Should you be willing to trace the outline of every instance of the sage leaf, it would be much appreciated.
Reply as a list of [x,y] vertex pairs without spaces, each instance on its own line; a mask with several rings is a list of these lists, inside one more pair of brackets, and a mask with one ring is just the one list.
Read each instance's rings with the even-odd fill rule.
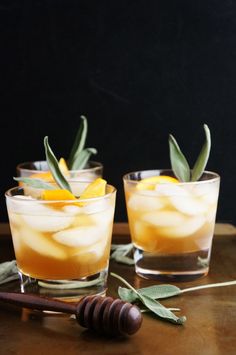
[[70,170],[72,170],[74,161],[75,159],[76,154],[80,153],[84,148],[87,136],[88,126],[87,122],[87,118],[85,116],[81,116],[81,122],[78,130],[69,156],[68,163]]
[[185,322],[186,318],[187,317],[178,317],[168,309],[161,304],[157,301],[147,296],[143,295],[131,285],[124,279],[120,276],[114,273],[111,273],[112,276],[117,278],[121,281],[136,294],[137,298],[140,301],[150,310],[159,317],[168,321],[172,323],[178,324],[182,324],[181,325]]
[[0,285],[17,279],[19,278],[18,270],[15,259],[11,261],[7,261],[0,264]]
[[207,125],[205,124],[204,123],[205,138],[205,142],[196,161],[192,171],[191,181],[195,181],[199,180],[203,173],[208,161],[210,153],[211,145],[211,136],[210,131]]
[[32,187],[39,189],[47,190],[51,190],[56,189],[56,187],[40,179],[31,178],[23,177],[14,177],[13,179],[16,181],[25,183],[26,184]]
[[183,182],[189,182],[190,180],[190,170],[189,165],[185,157],[181,151],[179,146],[177,142],[173,136],[169,134],[169,146],[170,158],[172,169],[174,173],[179,180]]
[[85,148],[85,149],[79,152],[76,152],[75,157],[74,155],[73,163],[71,167],[71,170],[76,170],[83,169],[86,165],[89,159],[92,154],[97,154],[97,150],[94,148]]
[[58,162],[48,142],[48,138],[46,135],[44,138],[44,142],[46,158],[48,166],[52,174],[54,179],[58,185],[61,189],[70,190],[68,191],[72,192],[68,182],[67,181],[61,171],[59,167]]
[[141,294],[149,297],[153,299],[162,299],[172,297],[177,295],[181,293],[181,290],[177,287],[173,285],[165,284],[161,285],[156,285],[144,288],[142,288],[138,290]]
[[132,243],[128,243],[130,244],[116,244],[118,245],[112,244],[111,247],[111,252],[110,259],[112,259],[119,263],[125,264],[128,265],[134,265],[134,261],[133,258],[129,257],[128,254],[132,251],[133,247]]
[[116,257],[114,258],[116,262],[128,265],[134,265],[134,260],[131,258],[126,256],[120,255],[116,255]]
[[138,295],[130,289],[119,286],[118,290],[118,294],[121,299],[126,302],[132,303],[138,300]]
[[186,318],[185,316],[181,317],[178,317],[172,312],[157,301],[147,296],[139,294],[139,297],[143,304],[154,313],[159,317],[176,324],[182,325],[186,320]]
[[[153,299],[162,299],[172,297],[177,295],[181,293],[181,290],[177,287],[173,285],[165,284],[161,285],[156,285],[148,287],[138,289],[137,291],[142,295],[147,296]],[[126,298],[133,301],[137,300],[137,296],[132,290],[120,287],[118,290],[118,293],[121,299],[125,301],[126,299],[124,298]]]
[[130,251],[131,252],[133,248],[133,244],[132,243],[129,243],[125,244],[113,244],[111,245],[111,249],[113,252],[113,253],[117,252],[121,252],[125,254],[123,255],[127,255]]

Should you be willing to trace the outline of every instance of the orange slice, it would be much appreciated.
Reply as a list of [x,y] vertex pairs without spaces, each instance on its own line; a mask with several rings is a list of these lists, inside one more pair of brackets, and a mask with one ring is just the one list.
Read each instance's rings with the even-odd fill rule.
[[[50,182],[54,181],[53,177],[50,171],[41,171],[41,172],[30,175],[30,178],[42,179],[43,180]],[[59,162],[58,164],[61,171],[64,175],[68,176],[69,174],[69,170],[67,166],[66,162],[64,158],[60,158]]]
[[63,174],[68,176],[69,174],[69,170],[66,162],[64,158],[60,158],[59,163],[60,170],[61,170]]
[[[50,201],[65,200],[76,200],[76,198],[70,191],[62,189],[58,189],[54,190],[43,190],[41,197],[44,200]],[[57,209],[59,209],[65,206],[67,204],[63,202],[52,202],[54,203],[50,204],[50,207]],[[77,206],[77,202],[72,204],[76,204]]]
[[40,179],[50,182],[54,181],[53,180],[53,178],[51,172],[47,171],[43,172],[41,172],[30,175],[30,178]]
[[179,183],[179,182],[176,178],[169,176],[161,175],[159,176],[154,176],[143,179],[138,183],[136,188],[139,190],[155,190],[156,186],[156,185],[160,184],[173,183]]
[[104,196],[106,192],[106,184],[107,184],[106,180],[105,180],[101,178],[97,178],[87,186],[80,196],[80,199],[86,199],[93,198],[97,197]]
[[56,189],[54,190],[44,190],[42,194],[42,199],[45,200],[55,201],[56,200],[76,200],[76,198],[70,191],[62,189]]

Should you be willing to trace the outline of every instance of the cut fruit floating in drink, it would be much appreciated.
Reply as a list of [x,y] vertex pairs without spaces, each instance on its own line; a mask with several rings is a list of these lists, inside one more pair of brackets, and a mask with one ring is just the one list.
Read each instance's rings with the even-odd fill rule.
[[160,175],[158,176],[154,176],[142,179],[137,185],[137,190],[153,190],[157,189],[158,185],[160,184],[179,183],[179,182],[176,178],[169,176],[164,175]]
[[[39,179],[41,179],[49,182],[53,182],[54,180],[52,173],[49,171],[41,171],[41,172],[30,175],[30,178]],[[58,164],[60,169],[63,174],[67,177],[69,176],[69,170],[67,166],[66,162],[64,158],[60,158],[59,162]]]
[[86,199],[100,197],[105,195],[106,189],[106,184],[107,184],[106,180],[105,180],[101,178],[97,178],[97,179],[90,183],[80,196],[80,199]]
[[58,189],[54,190],[44,190],[42,193],[42,199],[44,200],[48,200],[52,201],[57,200],[76,200],[76,198],[70,191],[62,189]]

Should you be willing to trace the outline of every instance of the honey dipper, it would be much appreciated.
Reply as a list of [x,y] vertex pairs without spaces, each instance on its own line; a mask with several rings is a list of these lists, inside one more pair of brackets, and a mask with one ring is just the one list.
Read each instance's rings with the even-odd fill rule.
[[44,297],[29,294],[5,292],[0,292],[0,301],[27,308],[38,310],[44,310],[75,314],[77,321],[81,326],[105,335],[131,335],[137,332],[141,325],[142,321],[142,316],[139,308],[132,304],[121,300],[110,297],[94,296],[87,296],[82,298],[79,302],[74,304]]

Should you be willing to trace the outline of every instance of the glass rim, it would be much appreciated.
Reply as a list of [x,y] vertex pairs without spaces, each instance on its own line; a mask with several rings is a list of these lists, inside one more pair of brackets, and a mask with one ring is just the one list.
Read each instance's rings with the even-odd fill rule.
[[[33,164],[35,163],[44,164],[48,162],[45,160],[37,160],[35,161],[28,161],[20,163],[16,165],[16,170],[19,170],[27,172],[38,173],[42,173],[46,171],[47,170],[24,168],[24,166],[28,164]],[[91,161],[87,162],[95,165],[92,167],[82,169],[72,170],[69,169],[69,172],[73,173],[84,172],[97,171],[95,170],[103,169],[103,164],[100,162],[91,160]]]
[[[10,195],[10,192],[14,190],[23,190],[24,188],[20,186],[16,186],[9,189],[5,191],[5,197],[19,202],[20,201],[30,203],[48,204],[61,203],[69,204],[74,203],[72,204],[79,203],[90,203],[97,201],[105,199],[103,198],[108,198],[113,195],[117,192],[117,190],[113,185],[107,184],[106,186],[112,189],[112,191],[106,193],[105,195],[91,198],[83,199],[76,198],[75,200],[60,200],[62,199],[54,200],[50,200],[34,199],[22,198],[20,199],[14,196]],[[79,181],[82,183],[89,183],[92,181]],[[19,196],[23,196],[27,197],[28,196],[22,195]],[[78,181],[77,181],[73,183],[78,183]]]
[[[171,169],[148,169],[146,170],[142,170],[132,171],[127,173],[123,175],[123,180],[124,182],[128,182],[135,185],[136,184],[137,184],[142,180],[135,180],[128,177],[132,174],[145,173],[149,174],[147,173],[160,172],[158,173],[165,172],[172,172],[173,174],[173,170]],[[202,175],[204,174],[208,174],[212,176],[211,178],[204,180],[193,181],[185,182],[178,182],[178,185],[187,185],[192,184],[190,185],[199,184],[205,184],[211,182],[211,183],[216,181],[220,180],[221,176],[217,173],[212,171],[204,170]],[[163,182],[163,184],[168,185],[168,184],[171,185],[173,184],[169,182]],[[148,182],[149,185],[156,185],[156,183],[152,183]],[[150,176],[146,176],[145,178],[151,177],[156,175],[152,175]],[[161,176],[160,174],[156,176]]]

